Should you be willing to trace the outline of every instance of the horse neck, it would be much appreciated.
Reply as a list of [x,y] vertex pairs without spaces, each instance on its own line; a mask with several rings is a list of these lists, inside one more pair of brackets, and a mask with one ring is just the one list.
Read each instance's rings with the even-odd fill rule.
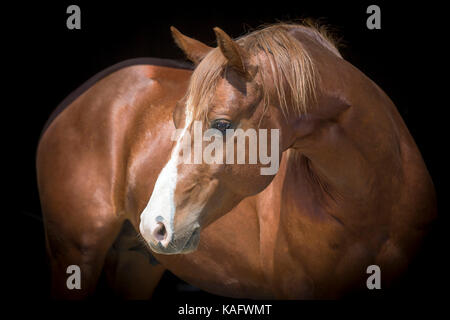
[[[318,72],[320,76],[317,104],[311,114],[296,119],[292,124],[295,130],[300,131],[289,155],[287,172],[298,178],[293,184],[307,184],[311,187],[306,189],[314,195],[321,194],[323,198],[344,199],[356,203],[380,202],[378,191],[385,193],[394,190],[399,181],[391,178],[397,176],[402,168],[400,146],[401,135],[407,130],[391,101],[379,87],[353,66],[341,58],[327,52],[318,54],[315,58]],[[395,191],[390,195],[395,198]]]

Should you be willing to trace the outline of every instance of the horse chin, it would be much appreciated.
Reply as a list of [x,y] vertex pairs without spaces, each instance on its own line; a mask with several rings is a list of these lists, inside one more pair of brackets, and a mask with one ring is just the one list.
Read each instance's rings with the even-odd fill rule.
[[200,240],[200,233],[198,228],[196,231],[194,231],[185,244],[183,248],[180,253],[183,254],[185,254],[193,252],[197,250]]

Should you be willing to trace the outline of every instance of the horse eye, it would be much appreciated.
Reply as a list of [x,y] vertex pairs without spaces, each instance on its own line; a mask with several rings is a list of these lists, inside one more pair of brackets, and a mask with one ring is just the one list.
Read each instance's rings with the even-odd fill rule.
[[222,132],[222,134],[225,134],[226,130],[232,128],[232,123],[229,121],[224,119],[220,119],[218,120],[214,120],[211,126],[211,128],[217,129],[218,130]]

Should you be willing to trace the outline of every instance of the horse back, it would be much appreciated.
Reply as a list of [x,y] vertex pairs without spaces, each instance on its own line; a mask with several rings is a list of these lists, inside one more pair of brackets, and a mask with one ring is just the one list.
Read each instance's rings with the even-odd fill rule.
[[102,79],[114,73],[115,72],[131,66],[139,66],[158,72],[161,68],[157,67],[186,70],[192,70],[193,66],[189,63],[185,62],[168,59],[152,58],[137,58],[126,60],[113,65],[97,73],[72,92],[52,111],[41,132],[41,137],[56,117],[69,106],[86,91],[92,87]]

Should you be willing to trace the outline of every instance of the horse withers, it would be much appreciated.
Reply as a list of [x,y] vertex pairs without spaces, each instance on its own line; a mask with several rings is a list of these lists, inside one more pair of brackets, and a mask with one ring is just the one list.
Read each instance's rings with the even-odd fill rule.
[[[215,28],[218,47],[212,48],[171,28],[175,41],[195,65],[194,70],[172,63],[138,63],[117,68],[103,74],[69,102],[48,125],[40,140],[37,156],[38,183],[46,233],[46,242],[52,270],[52,292],[58,298],[82,298],[92,295],[103,268],[110,285],[118,295],[128,298],[149,298],[165,268],[189,283],[209,292],[230,297],[291,299],[336,298],[366,285],[367,267],[374,264],[380,267],[383,283],[388,284],[403,272],[416,252],[436,212],[434,187],[419,151],[392,101],[374,82],[342,58],[332,40],[322,30],[311,25],[275,24],[234,40],[219,28]],[[267,153],[280,161],[274,173],[261,174],[268,164],[260,159],[251,162],[252,139],[226,139],[239,130],[256,132],[257,150],[267,146]],[[80,266],[81,289],[67,289],[67,268],[70,264]],[[195,152],[185,152],[199,147],[209,151],[211,140],[224,142],[215,146],[214,161],[195,160]],[[213,131],[214,139],[196,138],[195,128]],[[236,161],[240,150],[244,152],[244,161]],[[149,262],[148,251],[160,264]],[[267,140],[261,140],[260,132],[267,134]],[[237,151],[228,160],[229,150]]]

